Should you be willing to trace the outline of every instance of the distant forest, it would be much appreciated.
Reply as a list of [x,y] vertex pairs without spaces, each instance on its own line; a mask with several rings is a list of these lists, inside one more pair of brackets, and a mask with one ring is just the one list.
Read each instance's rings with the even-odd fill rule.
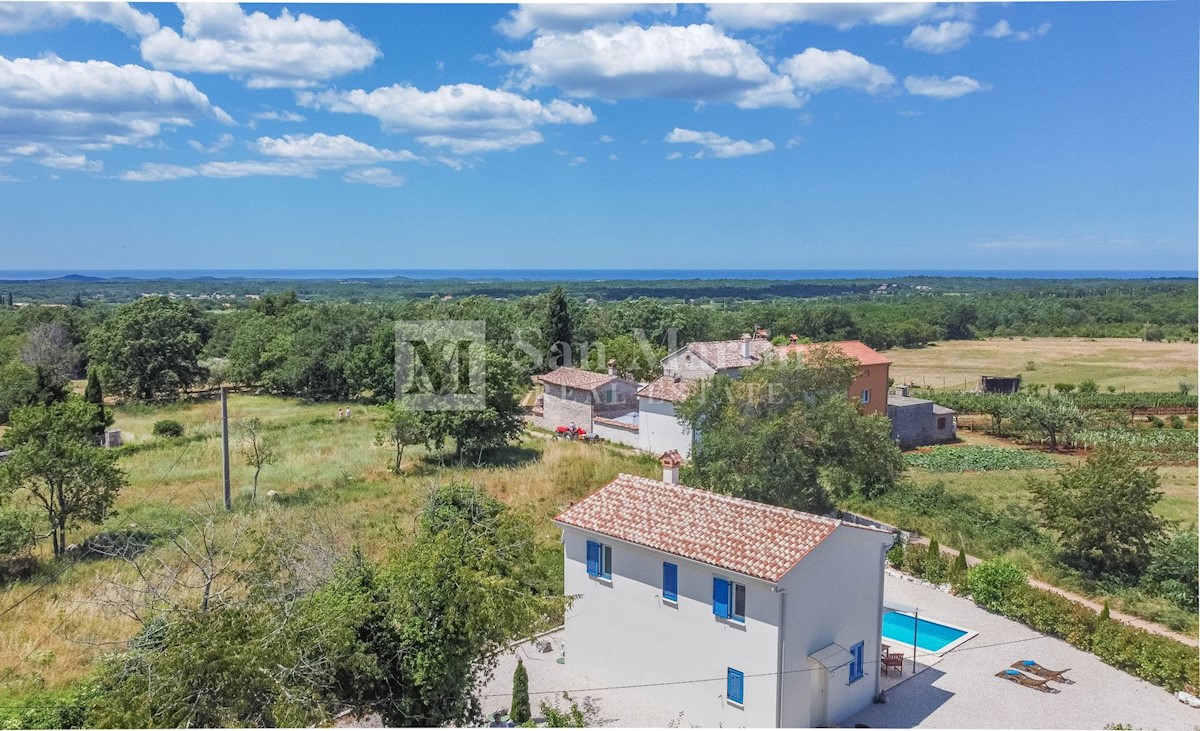
[[[0,282],[0,422],[12,406],[50,398],[62,382],[98,369],[106,394],[128,388],[127,397],[153,401],[179,390],[223,382],[316,400],[384,397],[393,378],[394,323],[398,320],[463,319],[486,321],[490,348],[524,362],[528,374],[549,366],[521,354],[549,352],[547,317],[555,283],[396,279],[352,282],[216,280]],[[757,326],[779,341],[792,334],[813,341],[859,339],[876,348],[919,347],[934,341],[1000,336],[1140,337],[1147,340],[1197,340],[1197,282],[1189,280],[1046,280],[909,278],[891,281],[839,280],[783,282],[731,280],[563,282],[575,360],[599,371],[611,356],[626,375],[651,378],[667,349],[692,341],[735,338]],[[172,363],[154,371],[155,378],[170,376],[165,383],[140,383],[134,388],[114,375],[132,361]]]

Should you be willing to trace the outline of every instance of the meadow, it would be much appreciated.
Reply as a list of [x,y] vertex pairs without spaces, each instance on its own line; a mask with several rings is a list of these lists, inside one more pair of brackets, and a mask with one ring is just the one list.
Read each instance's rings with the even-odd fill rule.
[[898,383],[914,383],[921,387],[975,389],[981,375],[1021,376],[1024,384],[1042,384],[1049,387],[1056,383],[1079,383],[1090,378],[1103,390],[1112,385],[1117,391],[1176,391],[1181,381],[1197,387],[1197,345],[1186,342],[1147,342],[1132,338],[1023,338],[939,341],[922,348],[888,350],[884,353],[893,361],[889,375]]
[[[104,532],[135,532],[153,543],[142,564],[155,566],[158,576],[180,568],[187,558],[172,544],[172,538],[198,545],[201,530],[208,530],[220,550],[233,553],[256,542],[296,542],[334,556],[357,546],[367,556],[381,557],[411,536],[417,512],[432,486],[459,481],[477,484],[534,521],[545,561],[562,569],[558,533],[549,518],[624,471],[653,476],[660,469],[654,459],[615,447],[553,441],[533,434],[505,450],[488,466],[444,464],[421,448],[408,448],[401,476],[389,472],[390,449],[374,443],[374,409],[355,406],[351,420],[338,420],[336,404],[315,404],[264,396],[230,396],[232,512],[223,511],[218,402],[213,401],[118,409],[115,427],[121,429],[127,445],[120,462],[129,482],[105,524],[76,530],[68,538],[77,544]],[[64,559],[54,567],[44,546],[38,549],[47,566],[40,575],[0,588],[0,696],[63,688],[84,676],[90,665],[131,637],[138,625],[128,616],[128,593],[120,588],[140,585],[132,564],[113,558]],[[239,450],[237,423],[259,417],[279,449],[279,462],[262,469],[257,502],[250,501],[251,472]],[[150,434],[155,422],[168,417],[185,425],[182,439],[157,439]]]

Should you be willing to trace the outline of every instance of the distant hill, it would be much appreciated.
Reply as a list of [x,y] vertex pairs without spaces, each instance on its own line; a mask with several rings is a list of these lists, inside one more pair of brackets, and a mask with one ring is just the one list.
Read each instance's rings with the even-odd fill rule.
[[76,274],[71,274],[69,275],[61,276],[49,281],[89,282],[98,282],[107,281],[107,278]]

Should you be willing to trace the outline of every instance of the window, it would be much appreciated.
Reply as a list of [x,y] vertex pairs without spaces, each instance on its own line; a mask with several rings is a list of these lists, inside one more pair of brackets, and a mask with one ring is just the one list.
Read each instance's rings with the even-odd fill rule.
[[727,668],[727,700],[740,706],[744,704],[744,672],[731,668]]
[[664,562],[663,565],[662,595],[664,600],[674,602],[678,602],[677,581],[677,565],[669,562]]
[[612,551],[611,546],[592,541],[587,541],[587,572],[589,576],[611,580]]
[[850,683],[862,678],[864,673],[864,642],[859,642],[851,647],[850,650],[852,656],[852,660],[849,666]]
[[713,585],[713,613],[718,617],[741,623],[745,623],[746,595],[746,586],[720,578],[714,576]]
[[946,417],[938,417],[937,422],[937,430],[944,430],[946,425]]
[[865,404],[870,402],[870,389],[864,389],[861,393],[861,402]]

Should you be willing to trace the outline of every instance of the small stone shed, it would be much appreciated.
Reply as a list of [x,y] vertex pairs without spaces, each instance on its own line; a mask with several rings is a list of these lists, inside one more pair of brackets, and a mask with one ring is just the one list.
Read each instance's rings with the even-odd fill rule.
[[928,400],[898,395],[889,395],[887,402],[887,415],[892,425],[892,438],[903,449],[952,441],[956,438],[955,412]]

